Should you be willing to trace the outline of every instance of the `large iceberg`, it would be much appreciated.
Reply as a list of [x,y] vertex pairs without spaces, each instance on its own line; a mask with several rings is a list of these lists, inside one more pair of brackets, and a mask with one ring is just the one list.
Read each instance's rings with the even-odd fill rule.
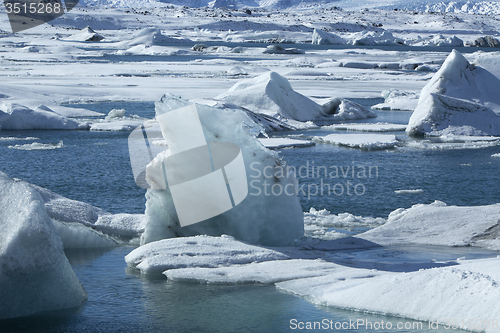
[[37,191],[25,182],[11,179],[0,171],[0,300],[0,319],[24,316],[43,311],[78,307],[86,300],[87,296],[86,292],[74,273],[63,251],[63,244],[52,228],[51,220],[46,213],[43,201]]
[[[146,228],[142,238],[142,243],[180,236],[190,236],[202,234],[217,236],[227,234],[244,241],[255,244],[272,245],[286,245],[303,236],[303,213],[296,192],[297,181],[294,173],[277,154],[265,148],[255,136],[263,129],[252,121],[245,112],[237,109],[221,109],[203,105],[196,105],[170,95],[165,95],[156,105],[157,118],[161,124],[163,136],[168,144],[168,150],[161,152],[148,165],[146,171],[146,179],[150,187],[147,192],[146,215]],[[204,194],[215,197],[228,191],[225,184],[220,189],[218,183],[212,183],[209,188],[199,188],[184,194],[173,196],[172,191],[179,191],[197,183],[193,180],[180,183],[186,185],[174,187],[164,179],[182,178],[184,172],[201,172],[201,165],[193,160],[193,164],[182,164],[172,170],[173,175],[165,176],[165,165],[172,156],[179,156],[185,147],[196,147],[201,155],[205,146],[198,143],[210,144],[213,153],[218,143],[239,147],[240,151],[238,159],[243,164],[226,172],[226,186],[239,185],[236,189],[247,188],[246,195],[236,197],[235,187],[231,187],[234,201],[232,208],[218,215],[214,214],[203,219],[199,223],[181,224],[178,216],[200,215],[204,210],[208,212],[214,207],[205,200],[195,199]],[[218,162],[214,159],[212,166],[197,176],[214,176],[227,167],[216,166]],[[179,124],[161,118],[174,114],[179,116]],[[179,201],[174,205],[175,197],[189,204],[180,211]]]
[[293,90],[287,79],[275,72],[268,72],[254,78],[242,80],[229,89],[226,93],[218,96],[217,98],[226,102],[232,103],[258,113],[266,114],[279,119],[291,119],[299,121],[306,121],[324,119],[349,120],[371,118],[376,117],[375,113],[356,103],[340,98],[334,98],[322,106],[307,97]]
[[453,50],[443,64],[441,68],[432,78],[422,90],[417,107],[411,117],[406,131],[410,135],[417,136],[426,134],[437,135],[445,134],[466,135],[500,135],[500,118],[498,114],[500,110],[500,96],[498,92],[500,81],[495,75],[481,67],[472,65],[457,51]]

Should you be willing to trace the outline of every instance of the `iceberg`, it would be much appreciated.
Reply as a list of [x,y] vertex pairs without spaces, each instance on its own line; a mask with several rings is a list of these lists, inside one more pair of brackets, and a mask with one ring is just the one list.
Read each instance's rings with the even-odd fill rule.
[[226,92],[216,98],[248,109],[254,112],[265,114],[280,119],[290,119],[300,121],[306,121],[322,119],[334,119],[349,120],[370,118],[377,117],[373,112],[358,104],[341,98],[334,98],[324,105],[320,105],[307,97],[300,94],[294,91],[287,79],[275,72],[268,72],[254,78],[241,80]]
[[441,135],[445,130],[447,134],[464,135],[500,135],[500,118],[497,112],[500,112],[500,96],[497,91],[500,86],[500,80],[482,67],[472,65],[457,51],[453,50],[447,58],[440,69],[422,90],[417,106],[410,118],[407,130],[408,134],[414,136],[429,135]]
[[323,31],[319,29],[314,29],[312,39],[312,44],[323,45],[340,45],[347,44],[347,41],[341,37],[337,35]]
[[86,27],[79,31],[78,33],[74,34],[66,39],[68,41],[92,42],[98,42],[104,39],[104,37],[96,32],[88,26],[86,26]]
[[[146,196],[146,227],[141,239],[142,244],[148,243],[166,238],[204,234],[214,236],[227,234],[248,243],[267,245],[287,245],[304,236],[303,213],[296,193],[297,181],[294,173],[287,168],[286,164],[277,154],[265,148],[256,137],[263,129],[251,120],[244,111],[236,109],[221,109],[203,105],[194,104],[166,94],[156,105],[157,118],[162,128],[162,133],[168,145],[168,149],[160,153],[147,165],[145,178],[149,187]],[[232,147],[238,147],[238,165],[231,162],[225,187],[218,183],[198,183],[193,180],[173,184],[182,185],[175,188],[170,183],[170,179],[181,179],[183,172],[189,171],[199,173],[198,167],[207,169],[196,179],[200,179],[203,174],[216,179],[218,173],[228,166],[213,167],[219,163],[215,158],[212,166],[197,162],[170,169],[168,185],[165,178],[165,163],[171,163],[167,159],[182,153],[187,146],[201,150],[197,156],[204,156],[203,149],[208,142],[214,155],[218,143],[227,143]],[[210,199],[216,197],[228,203],[228,208],[213,214],[215,203],[210,203],[206,193],[210,193]],[[231,204],[226,198],[227,186],[230,186],[235,204]],[[184,219],[193,216],[199,219],[197,223],[181,223]],[[210,187],[197,188],[181,195],[186,188],[197,185]],[[163,117],[171,117],[177,115],[180,123],[170,120],[162,121]],[[129,141],[129,148],[141,143],[142,132],[137,143]],[[134,167],[136,157],[131,149],[131,160]],[[136,174],[140,177],[142,170],[138,170]],[[136,182],[141,185],[141,180],[136,178]],[[239,192],[244,188],[248,190],[244,193]],[[230,151],[224,149],[223,154]]]
[[37,191],[24,181],[11,179],[0,171],[0,300],[0,319],[19,317],[45,311],[79,307],[86,300],[87,294],[72,269],[63,251],[63,245],[60,238],[53,229],[51,221],[45,210],[43,201]]
[[500,211],[500,204],[481,206],[447,206],[444,202],[436,201],[431,204],[419,204],[407,209],[400,208],[390,213],[386,224],[354,237],[364,239],[382,245],[414,244],[444,246],[473,246],[496,250],[500,250],[500,226],[498,218]]
[[315,136],[312,140],[316,142],[323,143],[328,143],[337,145],[363,149],[368,150],[388,149],[396,147],[398,143],[395,135],[383,134],[332,134],[324,136]]
[[63,130],[86,129],[87,125],[71,119],[62,116],[52,111],[48,111],[40,109],[34,110],[22,105],[13,103],[0,103],[0,128],[4,130],[54,130],[59,129]]

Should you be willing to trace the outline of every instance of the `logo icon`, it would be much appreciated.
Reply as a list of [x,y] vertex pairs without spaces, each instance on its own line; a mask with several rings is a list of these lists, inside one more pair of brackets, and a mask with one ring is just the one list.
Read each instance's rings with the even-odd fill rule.
[[64,3],[60,0],[4,0],[4,3],[13,33],[14,33],[29,29],[55,19],[63,15],[72,9],[78,4],[78,0],[65,0]]
[[153,144],[164,138],[168,145],[168,153],[160,156],[165,156],[161,161],[161,170],[164,183],[162,187],[170,192],[181,226],[186,226],[200,222],[228,211],[243,201],[248,194],[248,186],[245,165],[240,147],[234,143],[228,142],[207,142],[196,105],[191,105],[156,116],[161,128],[161,133],[158,128],[141,126],[134,130],[129,137],[129,149],[134,177],[138,186],[145,188],[150,187],[146,180],[146,167],[162,149]]

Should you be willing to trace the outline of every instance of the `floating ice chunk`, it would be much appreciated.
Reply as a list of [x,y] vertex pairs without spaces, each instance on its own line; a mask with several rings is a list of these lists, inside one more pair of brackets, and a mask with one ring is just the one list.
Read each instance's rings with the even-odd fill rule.
[[119,245],[117,241],[106,235],[89,227],[77,222],[69,223],[71,222],[63,222],[55,220],[52,220],[52,227],[62,241],[64,249],[75,249],[98,248],[114,247]]
[[386,149],[393,148],[398,145],[398,141],[394,135],[382,134],[332,134],[325,136],[315,136],[312,141],[323,143],[329,143],[344,146],[369,150]]
[[417,107],[410,118],[408,127],[406,131],[410,135],[439,134],[439,132],[448,129],[448,135],[453,128],[453,134],[464,135],[500,135],[500,117],[493,111],[500,111],[500,95],[496,93],[500,85],[500,80],[481,67],[474,67],[457,51],[453,50],[439,70],[422,90]]
[[420,38],[410,43],[414,46],[428,46],[449,47],[463,47],[464,45],[463,40],[455,36],[451,37],[446,37],[440,34],[432,36],[433,37],[429,39],[427,38]]
[[[167,142],[169,149],[158,154],[146,168],[146,179],[150,187],[147,193],[146,213],[147,219],[146,229],[142,237],[142,242],[147,243],[165,238],[203,234],[215,236],[226,234],[250,243],[268,245],[286,245],[303,236],[303,214],[295,190],[297,183],[294,174],[287,169],[285,163],[277,154],[263,147],[255,136],[262,131],[243,111],[236,109],[221,109],[204,105],[195,105],[170,95],[165,95],[156,105],[157,118],[161,124],[163,136]],[[198,200],[193,205],[181,212],[204,217],[197,223],[181,226],[177,206],[171,193],[173,187],[166,181],[163,165],[168,158],[191,148],[204,149],[204,143],[232,143],[231,147],[237,146],[243,163],[233,169],[223,187],[217,188],[222,182],[212,183],[210,189],[193,191],[188,195],[182,197],[183,206],[187,201]],[[170,179],[182,171],[200,172],[197,168],[205,167],[204,175],[215,176],[222,172],[222,166],[211,166],[206,158],[203,165],[199,163],[186,164],[181,168],[169,169]],[[217,211],[218,215],[206,216],[215,205],[208,206],[208,192],[212,197],[219,193],[229,210]],[[238,193],[236,204],[229,202],[226,183],[231,186],[231,194]],[[233,190],[248,189],[246,196]],[[175,115],[174,120],[160,120],[169,117],[170,112]],[[270,193],[270,186],[274,186],[274,192]],[[273,172],[263,172],[264,168]],[[191,181],[186,186],[196,183]],[[184,189],[184,185],[176,188]]]
[[325,227],[335,227],[339,228],[368,226],[371,227],[383,224],[387,221],[382,218],[367,217],[357,216],[349,213],[335,214],[331,214],[329,210],[323,209],[319,211],[312,207],[311,207],[309,212],[304,212],[304,223],[308,225],[315,225]]
[[109,119],[124,117],[126,110],[124,109],[112,109],[105,118],[107,120],[111,120]]
[[88,26],[64,40],[71,41],[92,42],[98,42],[104,39],[104,37],[97,33],[92,29]]
[[129,48],[138,45],[143,45],[150,46],[155,45],[161,43],[171,43],[190,42],[190,40],[181,38],[167,37],[161,33],[160,29],[156,28],[146,28],[142,30],[131,40],[117,43],[117,46],[124,48]]
[[50,150],[54,149],[63,148],[64,146],[62,139],[59,143],[55,144],[45,144],[37,142],[31,143],[30,144],[16,145],[13,146],[11,145],[7,147],[11,149],[26,150]]
[[429,205],[419,204],[407,209],[399,209],[392,212],[389,216],[386,224],[356,236],[357,237],[377,243],[381,245],[410,244],[443,245],[448,246],[477,246],[496,250],[500,250],[500,229],[498,219],[500,212],[500,204],[484,206],[446,206],[442,201]]
[[422,194],[424,192],[423,189],[407,189],[405,190],[395,190],[394,192],[397,194]]
[[314,29],[312,39],[312,44],[323,45],[342,45],[347,43],[347,41],[341,37],[337,35],[323,31],[319,29]]
[[377,104],[372,107],[372,109],[383,110],[405,110],[414,111],[418,104],[419,93],[403,91],[396,89],[392,89],[383,91],[382,92],[382,96],[385,100],[384,103]]
[[54,219],[65,222],[78,222],[86,224],[94,224],[100,216],[111,214],[101,209],[86,203],[66,198],[47,189],[35,185],[31,185],[40,195],[45,205],[46,211],[49,216]]
[[355,45],[366,45],[364,46],[380,45],[391,46],[404,45],[405,41],[402,39],[394,37],[391,32],[385,31],[381,32],[369,31],[362,31],[364,32],[354,33],[351,38],[350,44]]
[[306,52],[302,50],[295,48],[285,48],[279,45],[275,44],[271,45],[269,45],[263,52],[263,53],[268,54],[303,54]]
[[288,258],[285,254],[266,248],[249,245],[236,240],[232,236],[223,235],[219,237],[204,236],[184,237],[167,239],[146,244],[134,250],[124,258],[130,267],[135,267],[145,274],[160,274],[167,270],[179,268],[194,267],[217,267],[273,260],[279,260]]
[[144,121],[144,119],[138,118],[106,118],[107,122],[99,122],[90,124],[90,130],[93,131],[131,131],[141,125]]
[[294,91],[287,79],[275,72],[267,72],[255,78],[243,80],[239,82],[229,89],[228,92],[216,97],[219,99],[247,108],[254,112],[266,114],[273,117],[303,121],[328,118],[349,120],[376,117],[374,113],[368,110],[360,105],[344,99],[335,98],[324,105],[320,105],[308,98]]
[[336,125],[322,126],[321,129],[328,130],[340,130],[351,131],[372,132],[381,132],[404,131],[408,125],[397,124],[381,123],[369,123],[365,124],[355,123],[348,124],[340,124]]
[[319,260],[292,259],[294,260],[288,260],[270,261],[225,267],[211,268],[182,268],[165,271],[164,275],[170,280],[177,281],[194,281],[198,282],[223,284],[232,283],[259,283],[270,284],[290,280],[306,278],[326,275],[343,268],[340,265]]
[[494,153],[496,154],[492,154],[491,157],[500,158],[500,153]]
[[266,148],[271,149],[293,148],[294,147],[308,147],[313,146],[316,144],[314,142],[307,140],[300,140],[288,138],[259,138],[259,140]]
[[88,127],[86,125],[59,115],[51,111],[35,110],[29,108],[15,103],[0,103],[0,128],[4,130],[24,130],[37,129],[42,130],[65,129],[69,130],[76,129],[84,129]]
[[[449,318],[456,316],[460,318],[474,318],[476,322],[488,323],[479,329],[493,333],[497,329],[488,324],[498,314],[498,295],[500,291],[500,275],[498,269],[500,258],[465,261],[459,265],[427,269],[406,273],[384,272],[374,270],[349,268],[321,277],[294,280],[277,283],[278,288],[303,297],[317,304],[332,306],[395,316],[423,321],[419,327],[425,327],[430,322],[442,324],[449,324]],[[461,323],[458,319],[455,324],[463,329],[472,327],[466,322]],[[365,321],[360,327],[368,325]]]
[[111,235],[118,236],[124,238],[134,238],[140,236],[144,232],[146,223],[146,216],[143,214],[129,214],[122,213],[116,214],[100,215],[98,219],[94,224],[94,228],[106,234]]
[[82,108],[67,107],[59,105],[50,105],[50,109],[47,105],[40,105],[35,109],[45,111],[54,112],[64,117],[93,117],[104,116],[104,113],[97,112]]
[[0,137],[0,141],[28,141],[39,140],[39,138],[35,137],[14,137],[11,136],[7,137]]
[[87,295],[82,285],[78,280],[64,254],[62,242],[52,228],[50,219],[46,212],[40,195],[25,182],[12,180],[0,171],[0,235],[0,300],[0,319],[19,317],[45,311],[78,307],[85,301]]

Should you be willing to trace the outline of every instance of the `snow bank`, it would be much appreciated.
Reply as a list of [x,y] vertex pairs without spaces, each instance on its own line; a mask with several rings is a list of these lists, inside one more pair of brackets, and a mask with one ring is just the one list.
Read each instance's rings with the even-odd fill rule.
[[88,26],[79,31],[78,33],[74,34],[66,39],[68,41],[72,41],[91,42],[96,42],[100,41],[104,39],[104,37],[97,33],[92,29]]
[[455,134],[462,135],[500,135],[500,118],[495,111],[500,111],[500,96],[497,92],[500,86],[500,80],[492,74],[481,67],[473,66],[457,51],[453,50],[439,70],[422,90],[417,107],[411,117],[406,131],[410,135],[419,135],[428,134],[439,135],[440,131],[447,129]]
[[319,29],[314,29],[312,37],[312,44],[323,45],[342,45],[347,44],[347,41],[341,37],[337,35],[323,31]]
[[428,46],[449,47],[463,47],[464,45],[463,40],[455,36],[450,37],[446,37],[440,34],[432,36],[431,38],[422,38],[420,37],[410,43],[413,46]]
[[366,150],[373,150],[394,148],[398,144],[398,140],[396,139],[395,135],[381,134],[332,134],[324,136],[315,136],[312,141],[323,143],[327,143],[350,147],[355,148],[360,148]]
[[356,236],[363,239],[383,245],[408,244],[418,244],[452,246],[476,246],[500,251],[500,227],[498,217],[500,213],[500,204],[484,206],[448,206],[442,202],[436,201],[430,205],[420,204],[407,209],[400,208],[392,212],[389,216],[386,224]]
[[[285,162],[279,158],[278,154],[263,147],[256,137],[263,130],[242,111],[237,109],[221,109],[204,105],[196,105],[170,95],[165,95],[156,105],[156,114],[169,149],[158,154],[146,168],[146,179],[150,187],[147,192],[146,214],[147,220],[146,229],[142,237],[142,244],[166,238],[204,234],[215,236],[226,234],[250,243],[268,245],[286,245],[303,236],[303,212],[294,190],[297,184],[294,174],[287,171]],[[167,158],[178,153],[184,147],[191,144],[202,149],[201,141],[213,143],[218,142],[233,143],[239,147],[245,168],[233,171],[246,173],[230,179],[242,179],[239,189],[248,189],[241,202],[223,213],[188,225],[181,226],[178,211],[171,194],[171,185],[167,190],[163,166]],[[209,200],[200,198],[210,191],[213,195],[215,189],[198,192],[197,201],[191,205],[197,208],[192,213],[201,214],[209,211],[199,207],[206,205]],[[176,124],[172,119],[163,121],[164,118],[172,118],[171,113],[181,119],[181,123]],[[201,164],[194,163],[195,167],[183,166],[183,171],[194,169]],[[273,193],[269,192],[269,187],[272,183],[276,187]],[[183,197],[187,200],[194,200],[191,194]],[[273,172],[263,173],[264,168]],[[210,167],[210,171],[214,172],[215,168]],[[184,127],[188,128],[184,131],[180,130]]]
[[[498,268],[500,258],[463,261],[459,265],[427,269],[404,273],[393,273],[362,269],[346,269],[321,277],[294,280],[278,283],[277,288],[302,296],[316,304],[332,306],[420,320],[424,329],[428,328],[430,322],[439,322],[440,329],[444,325],[455,325],[465,329],[476,331],[496,332],[498,327],[491,324],[498,314],[498,296],[500,292],[500,276]],[[371,330],[374,328],[364,323],[357,328]]]
[[64,254],[62,242],[52,228],[50,218],[46,213],[40,195],[25,182],[11,179],[4,174],[0,172],[0,300],[0,319],[24,316],[44,311],[78,307],[86,300],[87,295],[82,285],[78,280]]
[[62,129],[66,130],[81,129],[85,129],[87,126],[78,122],[59,115],[51,111],[39,110],[35,110],[28,108],[28,107],[13,103],[0,103],[0,128],[4,130],[49,130]]
[[242,80],[229,89],[228,92],[217,97],[217,98],[249,109],[254,112],[266,114],[273,117],[303,121],[328,118],[349,120],[370,118],[376,116],[373,112],[368,110],[362,106],[345,99],[335,98],[324,105],[320,105],[308,98],[294,91],[287,79],[275,72],[268,72],[254,78]]
[[308,147],[313,146],[316,144],[314,142],[307,140],[300,140],[288,138],[259,138],[259,140],[266,148],[271,149],[293,148],[294,147]]
[[128,266],[138,268],[143,274],[160,274],[167,270],[179,268],[194,267],[216,267],[267,261],[286,259],[286,255],[276,251],[243,243],[236,240],[232,236],[223,235],[219,237],[204,236],[182,237],[162,240],[146,244],[134,250],[125,257]]

